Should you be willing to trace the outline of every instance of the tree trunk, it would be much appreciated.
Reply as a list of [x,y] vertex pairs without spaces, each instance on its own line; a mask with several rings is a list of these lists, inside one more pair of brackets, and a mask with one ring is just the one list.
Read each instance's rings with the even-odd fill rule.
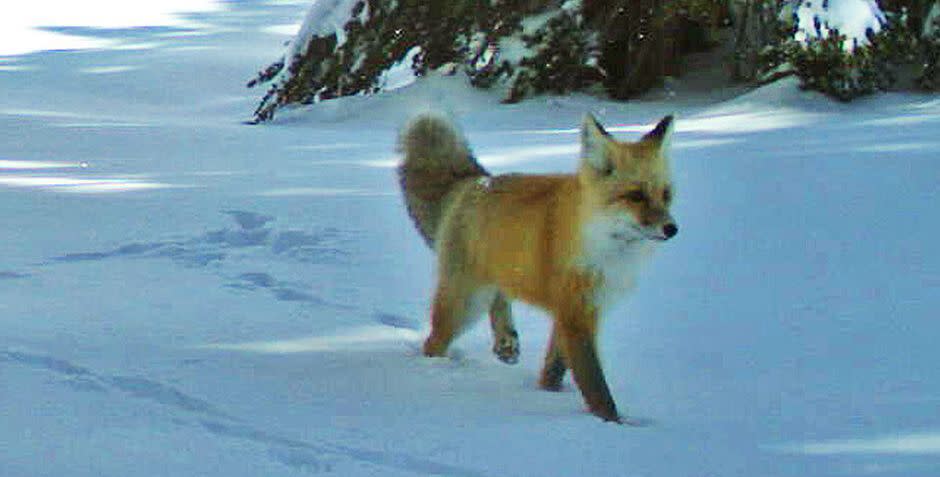
[[775,0],[732,0],[731,8],[734,24],[734,56],[731,67],[732,78],[738,81],[752,81],[757,79],[760,66],[760,53],[767,46],[773,43],[777,35],[779,9]]
[[[606,73],[605,86],[611,97],[618,99],[626,99],[648,90],[660,82],[666,71],[666,65],[675,63],[675,54],[667,53],[665,37],[665,22],[663,8],[663,0],[617,0],[610,2],[585,0],[583,6],[585,15],[589,22],[595,26],[600,35],[600,65]],[[675,42],[669,41],[673,48]]]
[[880,4],[885,11],[901,12],[902,9],[907,11],[907,25],[912,31],[920,33],[922,29],[923,24],[936,0],[881,0]]

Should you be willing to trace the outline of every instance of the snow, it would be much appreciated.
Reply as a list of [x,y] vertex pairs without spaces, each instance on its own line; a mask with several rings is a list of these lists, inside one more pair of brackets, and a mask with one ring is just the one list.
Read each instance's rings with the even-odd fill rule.
[[929,37],[932,35],[936,34],[936,30],[940,24],[940,3],[934,3],[928,13],[924,22],[922,33],[923,37]]
[[885,15],[874,0],[802,0],[796,9],[796,31],[793,37],[799,42],[805,44],[810,40],[828,38],[830,33],[835,30],[846,37],[843,48],[849,52],[857,46],[866,46],[869,42],[867,35],[869,31],[876,33],[880,32],[886,21]]
[[218,0],[170,0],[146,2],[131,2],[116,0],[88,0],[80,2],[65,0],[42,0],[25,5],[18,1],[16,5],[6,5],[0,20],[0,56],[23,54],[42,50],[99,48],[115,45],[108,37],[91,38],[70,33],[69,28],[112,29],[138,27],[165,27],[184,28],[198,26],[193,20],[180,17],[175,13],[184,8],[188,12],[216,12],[220,7]]
[[850,454],[862,455],[867,454],[882,454],[933,455],[940,454],[940,433],[915,433],[911,434],[894,435],[867,439],[838,440],[808,443],[790,448],[782,447],[781,449],[786,451],[816,455],[827,455]]
[[[0,71],[0,201],[4,215],[0,255],[0,476],[427,476],[856,476],[929,477],[940,473],[940,380],[937,318],[940,255],[936,254],[940,101],[937,96],[891,93],[839,105],[785,80],[728,100],[677,89],[675,97],[618,104],[584,96],[544,97],[502,106],[497,95],[467,88],[465,78],[432,75],[386,95],[346,98],[288,112],[266,126],[243,125],[259,98],[242,84],[279,52],[287,37],[268,28],[302,17],[306,3],[223,2],[216,11],[177,15],[193,25],[185,28],[78,29],[82,37],[114,47],[4,57]],[[574,169],[578,123],[590,110],[619,138],[636,138],[667,113],[678,112],[673,154],[679,236],[659,247],[630,298],[606,316],[601,333],[601,356],[618,406],[647,427],[608,425],[588,414],[569,380],[563,393],[542,392],[535,386],[549,323],[537,309],[514,304],[523,349],[519,365],[506,366],[491,356],[489,332],[483,323],[457,342],[450,359],[426,359],[419,354],[433,282],[433,259],[404,212],[394,172],[396,134],[408,117],[431,106],[455,116],[483,163],[496,172],[566,172]]]
[[395,63],[382,73],[378,81],[378,86],[381,91],[391,91],[411,85],[417,80],[416,76],[412,67],[415,57],[421,53],[421,49],[418,45],[410,49],[401,60]]
[[359,0],[316,0],[307,13],[294,39],[288,49],[287,57],[291,59],[307,50],[307,46],[312,38],[335,35],[337,39],[337,47],[346,42],[345,26],[351,18],[353,8]]

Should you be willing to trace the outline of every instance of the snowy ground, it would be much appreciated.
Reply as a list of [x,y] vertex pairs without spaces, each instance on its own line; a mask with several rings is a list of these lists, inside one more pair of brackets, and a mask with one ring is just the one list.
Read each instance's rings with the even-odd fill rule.
[[[300,21],[308,2],[232,2],[188,18],[187,25],[126,29],[57,29],[99,40],[106,48],[0,57],[0,211],[0,475],[5,476],[416,476],[932,476],[940,475],[940,294],[940,258],[936,253],[940,97],[890,94],[843,105],[830,103],[782,82],[722,103],[700,96],[620,104],[580,97],[544,98],[500,107],[492,96],[467,89],[456,79],[426,81],[381,97],[343,100],[283,115],[274,125],[243,126],[259,95],[242,84],[280,51],[286,25]],[[643,429],[605,424],[585,413],[577,391],[540,392],[535,385],[548,322],[537,310],[516,306],[524,353],[519,366],[505,366],[491,357],[485,325],[460,341],[449,361],[417,356],[433,281],[433,262],[403,210],[392,168],[396,130],[413,112],[430,106],[454,112],[486,166],[496,171],[568,171],[575,165],[575,127],[584,111],[593,109],[620,137],[634,137],[664,112],[680,113],[674,156],[680,235],[661,249],[634,296],[605,320],[601,352],[614,395],[625,412],[653,422]]]

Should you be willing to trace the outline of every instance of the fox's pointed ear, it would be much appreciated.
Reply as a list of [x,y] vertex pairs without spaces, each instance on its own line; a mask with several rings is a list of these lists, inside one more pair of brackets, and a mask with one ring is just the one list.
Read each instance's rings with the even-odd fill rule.
[[669,147],[671,142],[671,138],[674,128],[674,115],[668,115],[661,120],[652,131],[643,136],[642,141],[646,141],[653,142],[659,145],[659,150],[667,150]]
[[604,129],[592,114],[588,113],[584,117],[582,124],[581,135],[582,157],[587,164],[597,171],[605,175],[609,173],[612,169],[607,153],[607,143],[611,141],[611,137]]

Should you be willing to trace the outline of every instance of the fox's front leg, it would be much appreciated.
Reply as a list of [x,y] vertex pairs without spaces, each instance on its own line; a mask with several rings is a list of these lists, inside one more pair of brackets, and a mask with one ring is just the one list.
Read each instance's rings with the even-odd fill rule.
[[606,421],[620,422],[620,418],[607,384],[596,352],[596,313],[588,310],[573,310],[556,317],[556,338],[560,338],[562,351],[567,365],[571,368],[574,379],[590,411],[597,416]]
[[550,391],[560,391],[562,388],[562,383],[568,368],[561,347],[561,339],[559,336],[557,322],[552,329],[552,333],[550,337],[542,371],[540,377],[539,384],[541,388]]

